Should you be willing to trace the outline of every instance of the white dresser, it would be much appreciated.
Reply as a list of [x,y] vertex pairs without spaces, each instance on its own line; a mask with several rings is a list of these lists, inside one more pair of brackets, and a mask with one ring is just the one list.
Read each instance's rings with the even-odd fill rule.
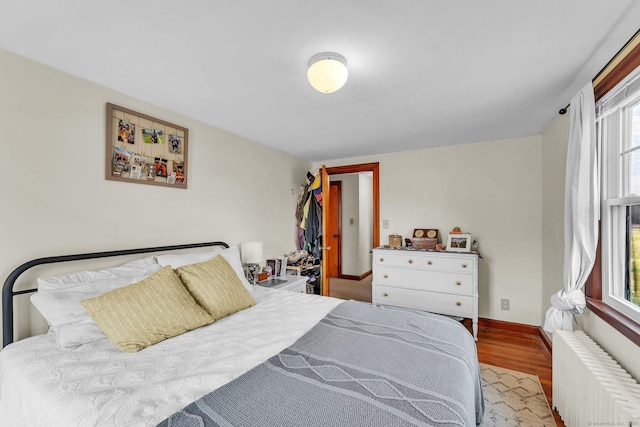
[[473,336],[477,341],[478,319],[478,254],[378,248],[373,250],[373,266],[372,299],[373,303],[390,305],[423,310],[435,313],[472,319]]

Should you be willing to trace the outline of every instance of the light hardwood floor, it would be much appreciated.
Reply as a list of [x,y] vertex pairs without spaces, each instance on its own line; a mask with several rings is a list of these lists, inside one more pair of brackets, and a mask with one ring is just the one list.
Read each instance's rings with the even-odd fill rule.
[[[480,325],[478,334],[477,349],[479,361],[485,363],[538,376],[548,401],[551,407],[552,387],[551,354],[542,340],[538,335],[510,331],[502,329],[487,327]],[[330,295],[342,299],[351,299],[371,302],[371,276],[359,281],[331,278],[330,287]],[[557,426],[559,427],[564,425],[557,412],[553,411]]]

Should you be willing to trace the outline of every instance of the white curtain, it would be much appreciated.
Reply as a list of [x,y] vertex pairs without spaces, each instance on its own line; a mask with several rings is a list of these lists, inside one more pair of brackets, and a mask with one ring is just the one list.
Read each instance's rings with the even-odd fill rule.
[[545,316],[544,330],[551,333],[557,330],[573,330],[573,315],[582,315],[586,306],[585,296],[582,289],[592,269],[595,260],[598,234],[599,207],[600,203],[597,152],[595,125],[595,104],[593,86],[590,81],[572,99],[570,105],[570,127],[567,158],[565,190],[564,239],[564,288],[551,297],[551,305]]

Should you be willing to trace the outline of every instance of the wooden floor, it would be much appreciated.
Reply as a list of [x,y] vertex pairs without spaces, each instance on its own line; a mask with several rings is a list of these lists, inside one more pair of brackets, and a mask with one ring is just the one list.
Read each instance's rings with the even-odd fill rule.
[[336,278],[330,278],[330,296],[342,299],[352,299],[360,301],[371,302],[372,300],[372,289],[371,285],[372,281],[372,275],[370,275],[359,281]]
[[[551,355],[539,335],[514,332],[506,330],[480,326],[478,334],[477,349],[479,361],[485,363],[538,376],[548,401],[551,407],[552,385]],[[371,277],[359,281],[347,281],[343,279],[331,280],[336,284],[335,295],[332,290],[332,296],[344,299],[357,299],[368,291],[370,296]],[[557,426],[565,427],[557,412],[553,411]],[[348,290],[352,288],[352,293]]]
[[[486,328],[481,326],[478,333],[477,349],[479,361],[485,363],[538,376],[551,408],[552,386],[551,354],[539,336],[513,332],[497,329]],[[557,426],[564,426],[557,412],[553,411]]]

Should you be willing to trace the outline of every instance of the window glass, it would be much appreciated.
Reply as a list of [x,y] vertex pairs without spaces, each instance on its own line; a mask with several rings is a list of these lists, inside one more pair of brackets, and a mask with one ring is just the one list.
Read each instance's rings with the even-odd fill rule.
[[609,94],[605,95],[596,105],[598,141],[602,151],[602,241],[603,266],[602,271],[602,299],[611,307],[640,323],[640,84],[640,67]]
[[636,105],[632,110],[632,129],[631,148],[635,148],[640,146],[640,105]]
[[640,195],[640,150],[632,152],[628,156],[630,157],[629,174],[630,174],[629,181],[629,189],[626,195]]
[[640,205],[632,205],[627,207],[627,221],[628,225],[627,230],[627,277],[625,281],[624,295],[620,295],[626,300],[637,306],[640,306]]

